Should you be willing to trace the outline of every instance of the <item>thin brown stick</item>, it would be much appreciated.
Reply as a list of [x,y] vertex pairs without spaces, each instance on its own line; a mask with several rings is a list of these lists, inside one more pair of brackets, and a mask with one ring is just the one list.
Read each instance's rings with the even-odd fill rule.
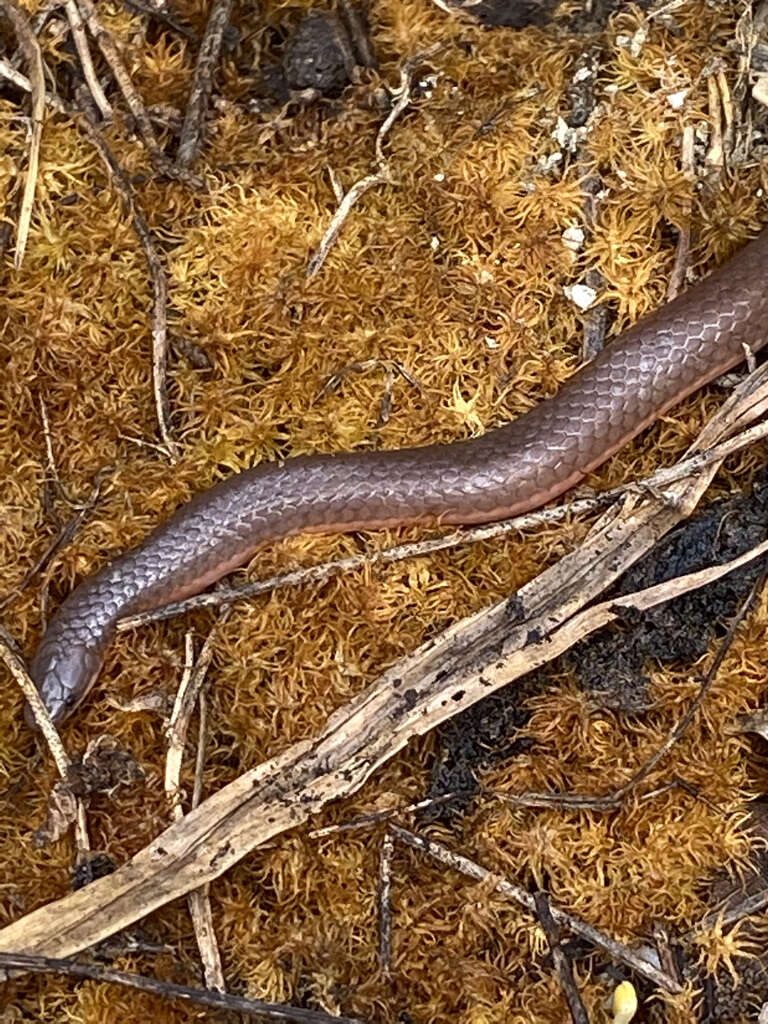
[[669,976],[681,981],[680,973],[671,944],[669,935],[666,929],[660,922],[656,922],[653,926],[652,932],[661,967]]
[[165,25],[194,43],[198,42],[199,36],[192,28],[181,21],[167,11],[152,4],[144,3],[139,0],[123,0],[124,7],[144,15]]
[[[63,486],[58,471],[54,454],[51,430],[46,404],[42,394],[39,399],[40,410],[46,454],[46,469],[58,493],[71,505],[77,505]],[[0,68],[0,74],[4,69]]]
[[170,419],[170,407],[167,388],[168,342],[167,317],[167,279],[165,269],[159,256],[148,224],[138,204],[131,182],[117,161],[103,136],[84,113],[77,120],[101,156],[110,174],[115,187],[120,194],[131,218],[145,256],[152,286],[153,298],[151,318],[153,395],[159,431],[166,455],[173,463],[178,458],[178,449],[173,437]]
[[105,95],[94,69],[83,21],[75,0],[65,0],[64,5],[73,39],[78,53],[86,83],[93,99],[103,119],[107,121],[112,119],[112,109]]
[[205,130],[205,122],[212,86],[213,74],[219,62],[224,33],[230,21],[233,0],[213,0],[206,28],[198,54],[190,95],[183,123],[176,162],[177,167],[186,169],[192,167],[199,153]]
[[10,972],[21,971],[25,972],[61,974],[78,978],[110,983],[151,993],[170,1000],[181,1000],[191,1004],[263,1017],[268,1020],[290,1022],[294,1024],[363,1024],[359,1020],[318,1011],[258,1000],[167,982],[157,978],[112,969],[68,959],[42,957],[2,952],[0,956],[0,969]]
[[46,93],[42,54],[38,41],[31,28],[26,15],[15,0],[0,0],[0,10],[11,23],[19,44],[28,64],[30,88],[32,100],[31,123],[28,164],[18,222],[14,266],[18,270],[22,263],[30,228],[39,164],[40,149],[45,110]]
[[694,940],[703,933],[716,926],[727,927],[736,923],[746,917],[763,911],[768,905],[768,889],[763,889],[724,909],[719,909],[706,915],[691,929],[679,937],[678,941],[688,943]]
[[570,961],[562,949],[559,930],[553,916],[548,896],[542,889],[533,894],[535,911],[549,944],[554,967],[563,994],[568,1004],[570,1014],[574,1024],[590,1024],[588,1016],[576,984]]
[[128,71],[113,39],[99,17],[92,0],[76,0],[82,17],[86,23],[111,71],[135,121],[145,145],[153,158],[159,156],[164,159],[142,100],[135,87]]
[[167,177],[178,179],[196,187],[202,187],[200,179],[194,177],[182,168],[177,168],[161,149],[143,101],[135,87],[123,60],[111,35],[101,21],[92,0],[76,0],[81,14],[111,70],[113,75],[135,121],[144,144],[157,170]]
[[[602,796],[561,792],[528,792],[520,794],[502,793],[496,790],[488,790],[481,787],[479,792],[492,797],[509,806],[534,808],[549,807],[553,808],[587,810],[601,812],[614,810],[621,806],[624,799],[615,792]],[[719,813],[719,808],[698,793],[695,788],[682,779],[674,778],[653,789],[636,796],[637,803],[643,803],[656,798],[674,789],[679,789],[708,806],[714,812]]]
[[[188,897],[188,904],[195,931],[196,940],[201,957],[206,987],[224,992],[226,989],[223,969],[214,926],[212,908],[210,900],[210,883],[205,883],[202,887],[190,893]],[[202,797],[202,787],[207,729],[207,703],[204,689],[200,689],[198,700],[198,738],[193,789],[190,806],[193,810],[200,804]]]
[[314,839],[322,838],[334,834],[371,828],[380,823],[407,815],[418,813],[424,810],[443,805],[461,797],[460,793],[452,792],[432,798],[427,798],[411,804],[399,807],[395,807],[360,815],[349,821],[309,831],[309,838]]
[[86,501],[78,506],[76,512],[59,530],[55,537],[27,572],[20,584],[6,595],[0,602],[1,611],[11,600],[23,593],[26,588],[41,570],[47,567],[59,551],[67,545],[77,533],[88,513],[97,503],[101,490],[101,479],[99,475],[93,486],[91,493]]
[[[492,890],[535,914],[536,910],[534,897],[525,889],[492,872],[465,856],[452,851],[441,843],[393,824],[391,829],[395,837],[413,849],[426,853],[445,867],[458,872],[476,881],[492,885]],[[626,946],[585,922],[552,904],[551,909],[552,917],[558,926],[563,927],[603,951],[614,960],[623,963],[665,991],[674,994],[683,990],[677,982]]]
[[199,694],[198,703],[198,738],[195,765],[195,772],[192,797],[190,802],[191,808],[196,808],[202,800],[203,782],[203,776],[205,761],[205,750],[208,731],[208,704],[204,688]]
[[574,501],[488,525],[453,531],[447,535],[332,561],[237,586],[222,586],[215,591],[165,605],[153,610],[121,619],[116,626],[119,631],[137,628],[152,622],[163,621],[203,607],[219,607],[291,586],[320,584],[341,573],[350,573],[369,566],[391,564],[405,559],[423,556],[464,544],[483,542],[514,532],[527,530],[598,510],[629,493],[658,493],[670,485],[768,436],[768,419],[725,441],[697,453],[640,481],[619,486],[594,497]]

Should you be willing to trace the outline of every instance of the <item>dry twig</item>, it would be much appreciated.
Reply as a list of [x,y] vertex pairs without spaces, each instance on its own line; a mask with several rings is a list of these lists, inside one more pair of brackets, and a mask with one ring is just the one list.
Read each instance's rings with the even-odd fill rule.
[[176,162],[178,167],[186,169],[193,165],[198,155],[205,129],[205,122],[212,85],[213,74],[219,61],[224,33],[229,23],[232,7],[232,0],[213,0],[204,36],[198,54],[192,85],[181,134]]
[[98,500],[101,489],[101,475],[99,475],[93,485],[91,493],[84,503],[78,505],[75,513],[59,530],[56,536],[26,573],[20,584],[4,597],[0,602],[0,611],[13,599],[23,593],[26,588],[40,571],[47,567],[59,551],[67,545],[77,533],[89,511],[94,507]]
[[548,896],[542,889],[533,894],[535,911],[549,944],[554,966],[560,985],[569,1007],[570,1014],[574,1024],[590,1024],[588,1016],[576,984],[570,961],[563,950],[560,941],[559,929],[554,919]]
[[120,194],[131,218],[145,256],[151,280],[153,295],[151,322],[152,350],[152,375],[155,410],[160,434],[166,456],[173,462],[177,459],[178,449],[173,437],[170,419],[170,406],[167,389],[168,342],[167,317],[167,277],[148,224],[137,202],[131,182],[117,161],[103,136],[83,113],[76,118],[99,153],[109,172],[116,189]]
[[[393,825],[392,830],[395,837],[413,849],[426,853],[445,867],[458,872],[478,882],[492,885],[492,890],[534,914],[536,910],[534,897],[524,888],[513,883],[466,857],[452,851],[441,843],[430,838]],[[552,918],[558,927],[564,928],[607,954],[611,959],[624,964],[666,992],[673,993],[683,991],[678,983],[641,956],[596,928],[552,904],[551,908]]]
[[425,810],[444,805],[458,799],[462,799],[462,793],[452,792],[421,800],[408,805],[388,808],[360,815],[349,821],[309,831],[309,838],[316,839],[325,837],[329,835],[370,828],[385,821],[419,813]]
[[178,179],[196,187],[202,187],[200,179],[194,177],[182,168],[176,167],[162,151],[157,140],[150,118],[114,41],[99,17],[92,0],[77,0],[80,11],[114,76],[120,90],[138,127],[141,137],[157,170],[166,177]]
[[141,0],[123,0],[124,5],[129,9],[144,15],[165,25],[194,43],[198,42],[200,36],[189,26],[182,22],[167,10],[154,4],[141,2]]
[[383,838],[380,852],[378,897],[379,913],[379,963],[385,975],[389,975],[391,968],[392,944],[392,909],[391,900],[392,878],[392,861],[394,849],[394,841],[391,833],[387,832]]
[[677,941],[687,943],[693,941],[703,933],[716,926],[725,927],[735,924],[745,917],[759,913],[768,907],[768,889],[763,889],[755,893],[747,896],[738,902],[711,912],[706,915],[691,929],[679,937]]
[[62,974],[72,977],[116,984],[154,994],[167,999],[179,1000],[199,1006],[256,1016],[273,1021],[289,1022],[293,1024],[363,1024],[355,1018],[341,1017],[320,1011],[273,1003],[167,982],[157,978],[126,972],[74,960],[33,956],[11,953],[0,953],[0,970],[11,972],[21,971],[26,972]]
[[420,64],[443,48],[443,44],[436,44],[423,52],[405,61],[400,71],[400,86],[394,93],[395,103],[379,129],[375,143],[375,149],[377,170],[354,183],[342,199],[315,253],[310,260],[306,272],[307,279],[314,277],[323,265],[351,210],[367,191],[379,184],[388,184],[392,182],[392,176],[383,149],[384,143],[395,122],[402,114],[410,103],[413,77],[415,71]]
[[39,163],[40,148],[45,109],[46,93],[42,55],[38,41],[30,26],[26,15],[15,0],[0,0],[0,10],[10,22],[29,66],[29,82],[32,99],[31,126],[28,165],[18,223],[14,265],[18,270],[22,263],[30,227]]

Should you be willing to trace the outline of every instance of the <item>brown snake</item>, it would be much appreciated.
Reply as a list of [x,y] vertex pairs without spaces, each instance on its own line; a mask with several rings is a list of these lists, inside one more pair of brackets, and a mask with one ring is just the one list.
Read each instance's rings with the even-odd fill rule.
[[136,547],[85,580],[65,599],[46,631],[31,666],[32,675],[54,720],[63,720],[85,696],[96,677],[119,618],[195,594],[248,559],[264,542],[309,530],[342,531],[415,523],[469,524],[496,520],[537,507],[567,490],[683,397],[737,364],[768,341],[768,229],[722,267],[618,337],[565,383],[559,392],[510,424],[467,441],[399,450],[309,456],[260,466],[229,478],[192,499]]

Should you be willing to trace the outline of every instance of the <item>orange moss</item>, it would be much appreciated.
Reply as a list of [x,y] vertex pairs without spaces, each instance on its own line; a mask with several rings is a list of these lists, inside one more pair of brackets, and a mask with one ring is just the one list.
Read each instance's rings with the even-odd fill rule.
[[[206,192],[150,178],[137,186],[142,209],[165,250],[174,330],[203,344],[215,366],[209,373],[172,360],[169,393],[183,457],[172,471],[150,444],[156,435],[150,383],[149,286],[142,250],[96,155],[74,126],[57,117],[46,123],[35,212],[24,266],[17,273],[5,254],[0,392],[0,595],[16,588],[56,531],[41,502],[45,454],[38,402],[47,403],[59,475],[70,492],[83,498],[96,471],[109,466],[100,503],[49,572],[54,601],[201,487],[257,461],[312,451],[403,445],[462,437],[515,416],[555,390],[581,360],[580,323],[562,288],[594,264],[604,275],[622,327],[662,301],[674,255],[669,228],[693,220],[702,235],[692,254],[695,269],[723,256],[758,226],[760,168],[742,167],[702,203],[680,170],[679,131],[709,118],[705,69],[715,57],[735,75],[734,10],[693,0],[675,12],[680,36],[654,22],[637,57],[621,42],[642,24],[632,8],[610,22],[600,79],[602,108],[588,137],[606,188],[593,238],[575,262],[560,236],[582,218],[581,170],[548,173],[540,163],[560,148],[552,135],[583,40],[553,29],[485,32],[448,17],[426,0],[381,0],[370,12],[383,81],[395,84],[401,60],[440,39],[447,47],[432,60],[437,80],[396,127],[386,145],[395,183],[370,190],[350,216],[321,274],[306,283],[304,270],[336,207],[328,169],[347,186],[370,169],[381,113],[369,100],[376,76],[353,87],[323,112],[249,114],[241,103],[249,87],[228,59],[219,78],[231,106],[212,118],[202,162]],[[541,964],[542,936],[527,914],[406,851],[395,858],[393,981],[382,978],[376,960],[377,834],[355,833],[314,841],[303,831],[249,857],[211,889],[227,978],[266,1000],[312,995],[329,1008],[387,1022],[407,1007],[414,1021],[543,1024],[565,1016],[557,983]],[[587,524],[567,523],[255,600],[237,608],[220,633],[214,667],[206,791],[320,728],[334,709],[432,632],[514,590],[578,541]],[[674,791],[610,815],[513,810],[482,801],[445,841],[525,883],[547,872],[557,902],[627,942],[644,936],[654,918],[685,930],[703,911],[703,885],[720,864],[743,860],[749,847],[740,808],[758,788],[746,741],[724,734],[730,720],[764,701],[766,601],[739,635],[701,716],[674,752],[674,772],[702,790],[708,804]],[[489,771],[483,782],[495,790],[613,788],[660,744],[693,692],[690,667],[655,673],[652,712],[637,721],[595,710],[570,685],[537,700],[529,731],[536,751]],[[116,712],[105,698],[177,685],[184,629],[207,630],[211,620],[204,615],[120,637],[90,700],[65,733],[72,751],[107,729],[134,751],[148,774],[146,787],[95,802],[89,819],[94,845],[123,861],[168,821],[161,785],[164,741],[156,718]],[[68,882],[70,843],[35,850],[29,835],[42,816],[53,769],[36,761],[16,693],[8,681],[0,693],[0,807],[0,923],[62,893]],[[199,1019],[196,1011],[102,986],[44,979],[16,983],[14,1001],[23,1013],[88,1024],[158,1013],[168,1022]],[[103,14],[146,101],[184,105],[194,58],[189,42],[147,35],[145,20],[113,6]],[[593,479],[603,487],[644,474],[679,455],[720,399],[711,391],[686,403],[613,460]],[[433,741],[427,736],[385,766],[354,800],[329,808],[321,825],[424,796]],[[154,916],[149,927],[180,950],[179,956],[128,962],[181,981],[195,976],[196,952],[183,907]],[[268,548],[253,563],[259,574],[360,550],[361,538],[311,536]],[[384,376],[374,371],[350,376],[332,393],[318,398],[328,376],[347,364],[374,358],[398,360],[419,380],[419,391],[397,380],[391,420],[376,428]],[[0,200],[16,195],[26,142],[16,105],[0,101]],[[30,654],[40,634],[39,580],[4,609],[3,622]],[[255,54],[288,7],[277,1],[239,15]],[[119,122],[107,133],[128,173],[148,175],[146,153]],[[745,485],[761,462],[760,452],[744,452],[718,478],[713,495]],[[595,1021],[605,1020],[606,983],[585,974],[578,978]],[[53,68],[66,58],[61,36],[47,28],[43,48]],[[177,10],[200,30],[206,4],[185,0]],[[695,997],[688,992],[667,1019],[690,1022]],[[725,954],[714,938],[701,955],[718,964]],[[671,108],[667,95],[689,88],[682,111]],[[365,538],[376,547],[393,535]]]

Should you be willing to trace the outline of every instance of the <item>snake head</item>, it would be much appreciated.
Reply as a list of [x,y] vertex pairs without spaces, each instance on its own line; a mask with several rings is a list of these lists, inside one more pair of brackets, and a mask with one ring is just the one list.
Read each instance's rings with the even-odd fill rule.
[[[102,666],[102,652],[90,644],[70,640],[68,644],[63,637],[46,634],[30,666],[30,674],[54,723],[59,725],[77,708],[92,686]],[[25,715],[27,723],[35,728],[36,724],[31,708],[27,705]]]

